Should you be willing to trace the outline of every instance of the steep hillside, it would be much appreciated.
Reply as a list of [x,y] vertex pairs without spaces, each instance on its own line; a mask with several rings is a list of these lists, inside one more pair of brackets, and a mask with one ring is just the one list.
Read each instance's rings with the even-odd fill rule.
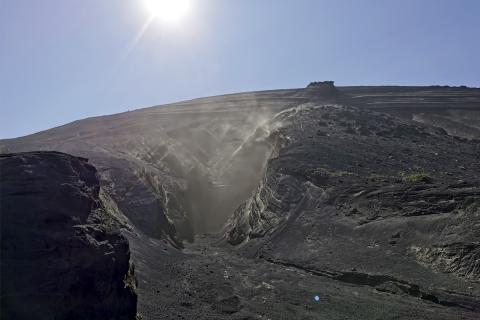
[[450,136],[442,129],[363,109],[334,105],[318,105],[310,103],[284,110],[259,127],[236,153],[240,156],[267,150],[268,158],[261,170],[259,185],[251,196],[238,208],[222,234],[199,237],[181,252],[170,249],[162,243],[131,236],[132,247],[139,261],[140,297],[139,311],[148,319],[263,319],[478,319],[480,312],[480,181],[478,175],[480,168],[480,144],[476,141]]
[[226,239],[247,255],[274,263],[298,268],[343,282],[370,286],[379,291],[418,297],[443,305],[449,305],[479,311],[480,249],[480,178],[480,143],[449,136],[441,129],[409,123],[384,114],[339,106],[322,106],[304,105],[280,112],[268,125],[275,128],[268,138],[274,150],[260,185],[250,199],[238,208],[226,231]]
[[25,137],[0,141],[1,146],[12,152],[39,150],[56,150],[88,158],[98,169],[103,187],[139,232],[155,238],[167,238],[179,245],[182,239],[192,240],[194,234],[218,231],[238,205],[244,201],[258,184],[262,167],[268,156],[268,150],[262,149],[249,154],[237,152],[259,126],[280,111],[306,102],[325,103],[336,103],[388,112],[397,116],[443,127],[448,133],[469,138],[479,138],[479,123],[480,89],[437,87],[334,87],[332,83],[313,83],[305,89],[279,90],[236,94],[200,99],[163,106],[153,107],[115,115],[85,119]]
[[[0,149],[15,152],[38,150],[57,150],[88,158],[98,171],[101,202],[105,210],[114,214],[112,230],[121,229],[129,241],[138,281],[138,313],[146,319],[478,319],[480,312],[480,89],[440,87],[335,87],[332,82],[315,82],[306,88],[245,93],[206,98],[82,120],[25,137],[0,141]],[[60,170],[54,176],[69,181],[73,174]],[[15,166],[7,170],[14,184],[18,171]],[[23,154],[5,156],[5,159],[23,159]],[[29,199],[29,194],[19,194],[17,199]]]

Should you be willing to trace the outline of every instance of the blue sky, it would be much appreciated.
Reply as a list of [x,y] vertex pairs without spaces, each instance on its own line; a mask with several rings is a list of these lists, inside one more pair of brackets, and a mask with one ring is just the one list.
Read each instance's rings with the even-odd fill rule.
[[379,85],[383,84],[414,85],[442,84],[480,86],[480,0],[328,0],[193,0],[189,14],[175,24],[153,21],[139,39],[134,41],[150,15],[142,0],[0,0],[0,138],[18,137],[89,116],[109,114],[143,107],[210,95],[257,90],[302,87],[314,80],[334,80],[340,85]]

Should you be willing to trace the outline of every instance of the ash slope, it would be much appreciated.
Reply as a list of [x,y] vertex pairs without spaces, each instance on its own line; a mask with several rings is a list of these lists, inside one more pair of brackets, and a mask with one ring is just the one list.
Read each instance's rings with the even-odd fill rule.
[[100,187],[95,168],[82,159],[56,152],[30,152],[30,153],[0,155],[1,251],[1,319],[121,319],[130,320],[136,317],[137,296],[134,290],[135,283],[127,239],[119,233],[117,221],[105,207],[100,198]]
[[287,267],[293,267],[319,276],[357,285],[371,287],[377,292],[413,297],[442,305],[480,313],[480,178],[480,144],[476,141],[467,141],[447,135],[442,129],[412,124],[384,114],[339,106],[310,106],[306,105],[280,112],[269,124],[273,129],[269,139],[273,152],[262,181],[254,194],[235,213],[226,231],[226,240],[244,255]]
[[[313,86],[306,89],[268,91],[199,99],[168,106],[150,108],[117,115],[82,120],[27,137],[0,141],[11,151],[55,149],[89,157],[100,173],[102,187],[113,200],[110,205],[126,216],[132,228],[127,232],[139,282],[138,310],[144,319],[436,319],[478,319],[479,288],[478,283],[478,139],[480,89],[429,87],[342,87],[325,90]],[[236,212],[218,245],[211,244],[219,238],[201,237],[181,251],[173,248],[164,239],[176,244],[201,232],[217,230]],[[358,109],[331,106],[322,109],[318,106],[329,103],[354,106]],[[321,296],[318,304],[311,299],[314,295]]]
[[132,248],[138,258],[139,294],[139,312],[147,319],[470,319],[478,319],[480,312],[479,257],[480,223],[480,181],[478,177],[480,149],[479,143],[446,135],[444,130],[399,119],[386,114],[348,107],[307,104],[285,110],[257,130],[237,153],[248,153],[266,147],[270,152],[260,184],[251,197],[237,209],[219,242],[216,236],[199,237],[181,253],[164,244],[140,237],[130,237]]
[[0,141],[0,147],[15,152],[38,150],[56,150],[88,158],[98,169],[102,186],[115,202],[119,209],[130,221],[137,231],[155,238],[169,239],[178,246],[184,240],[192,240],[195,234],[217,231],[222,227],[236,207],[248,198],[259,182],[263,166],[269,155],[269,150],[262,147],[248,154],[238,152],[259,126],[282,110],[308,102],[322,103],[329,102],[386,112],[404,119],[410,119],[444,128],[450,134],[468,138],[480,138],[480,89],[439,87],[337,87],[320,83],[303,89],[277,90],[236,94],[192,100],[165,106],[159,106],[108,116],[85,119],[25,137]]

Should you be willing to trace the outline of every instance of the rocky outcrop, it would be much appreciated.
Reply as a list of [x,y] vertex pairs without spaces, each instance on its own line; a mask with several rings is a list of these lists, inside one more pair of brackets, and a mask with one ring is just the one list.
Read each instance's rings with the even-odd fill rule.
[[307,88],[310,87],[328,87],[333,88],[334,86],[334,81],[313,81],[315,82],[310,82]]
[[136,301],[134,268],[131,263],[128,240],[118,232],[120,224],[104,206],[100,199],[100,187],[95,168],[84,159],[57,152],[31,152],[0,155],[1,181],[0,185],[1,207],[1,319],[103,319],[119,319],[130,320],[136,318]]
[[309,95],[311,99],[315,100],[319,99],[324,100],[326,99],[329,100],[337,98],[339,94],[339,92],[335,86],[333,81],[321,81],[317,82],[311,82],[306,88],[306,94]]

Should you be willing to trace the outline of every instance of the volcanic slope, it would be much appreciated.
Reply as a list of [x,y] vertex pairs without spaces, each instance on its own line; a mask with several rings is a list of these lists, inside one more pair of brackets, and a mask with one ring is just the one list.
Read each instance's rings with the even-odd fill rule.
[[[124,233],[128,236],[138,279],[138,312],[146,319],[479,319],[479,157],[478,124],[480,89],[425,87],[332,87],[326,88],[313,85],[305,89],[282,90],[231,95],[194,100],[167,106],[143,109],[123,114],[87,119],[22,138],[0,141],[3,146],[13,152],[28,150],[59,150],[87,157],[99,170],[103,189],[131,225]],[[205,232],[218,232],[210,236],[199,236]],[[181,240],[194,240],[193,245]]]
[[121,212],[127,216],[136,229],[153,238],[169,239],[173,244],[180,245],[183,240],[192,240],[195,234],[218,231],[224,224],[238,205],[248,198],[258,184],[264,164],[269,155],[269,150],[263,147],[248,154],[238,151],[259,126],[281,111],[305,103],[335,103],[386,112],[404,119],[410,119],[444,128],[450,134],[471,139],[480,139],[480,89],[456,87],[336,87],[331,83],[313,83],[304,89],[272,90],[204,98],[169,105],[140,109],[135,111],[86,119],[24,137],[14,139],[0,140],[0,148],[13,152],[40,150],[55,150],[87,158],[99,171],[102,187],[113,199]]
[[237,153],[248,153],[262,146],[270,151],[259,186],[237,210],[223,231],[217,235],[199,236],[180,253],[161,242],[137,237],[130,237],[132,249],[137,254],[141,314],[148,319],[335,319],[478,319],[480,312],[479,258],[480,252],[480,179],[476,173],[480,171],[480,146],[478,142],[450,136],[442,129],[413,123],[382,113],[335,105],[305,104],[282,111],[257,130]]

